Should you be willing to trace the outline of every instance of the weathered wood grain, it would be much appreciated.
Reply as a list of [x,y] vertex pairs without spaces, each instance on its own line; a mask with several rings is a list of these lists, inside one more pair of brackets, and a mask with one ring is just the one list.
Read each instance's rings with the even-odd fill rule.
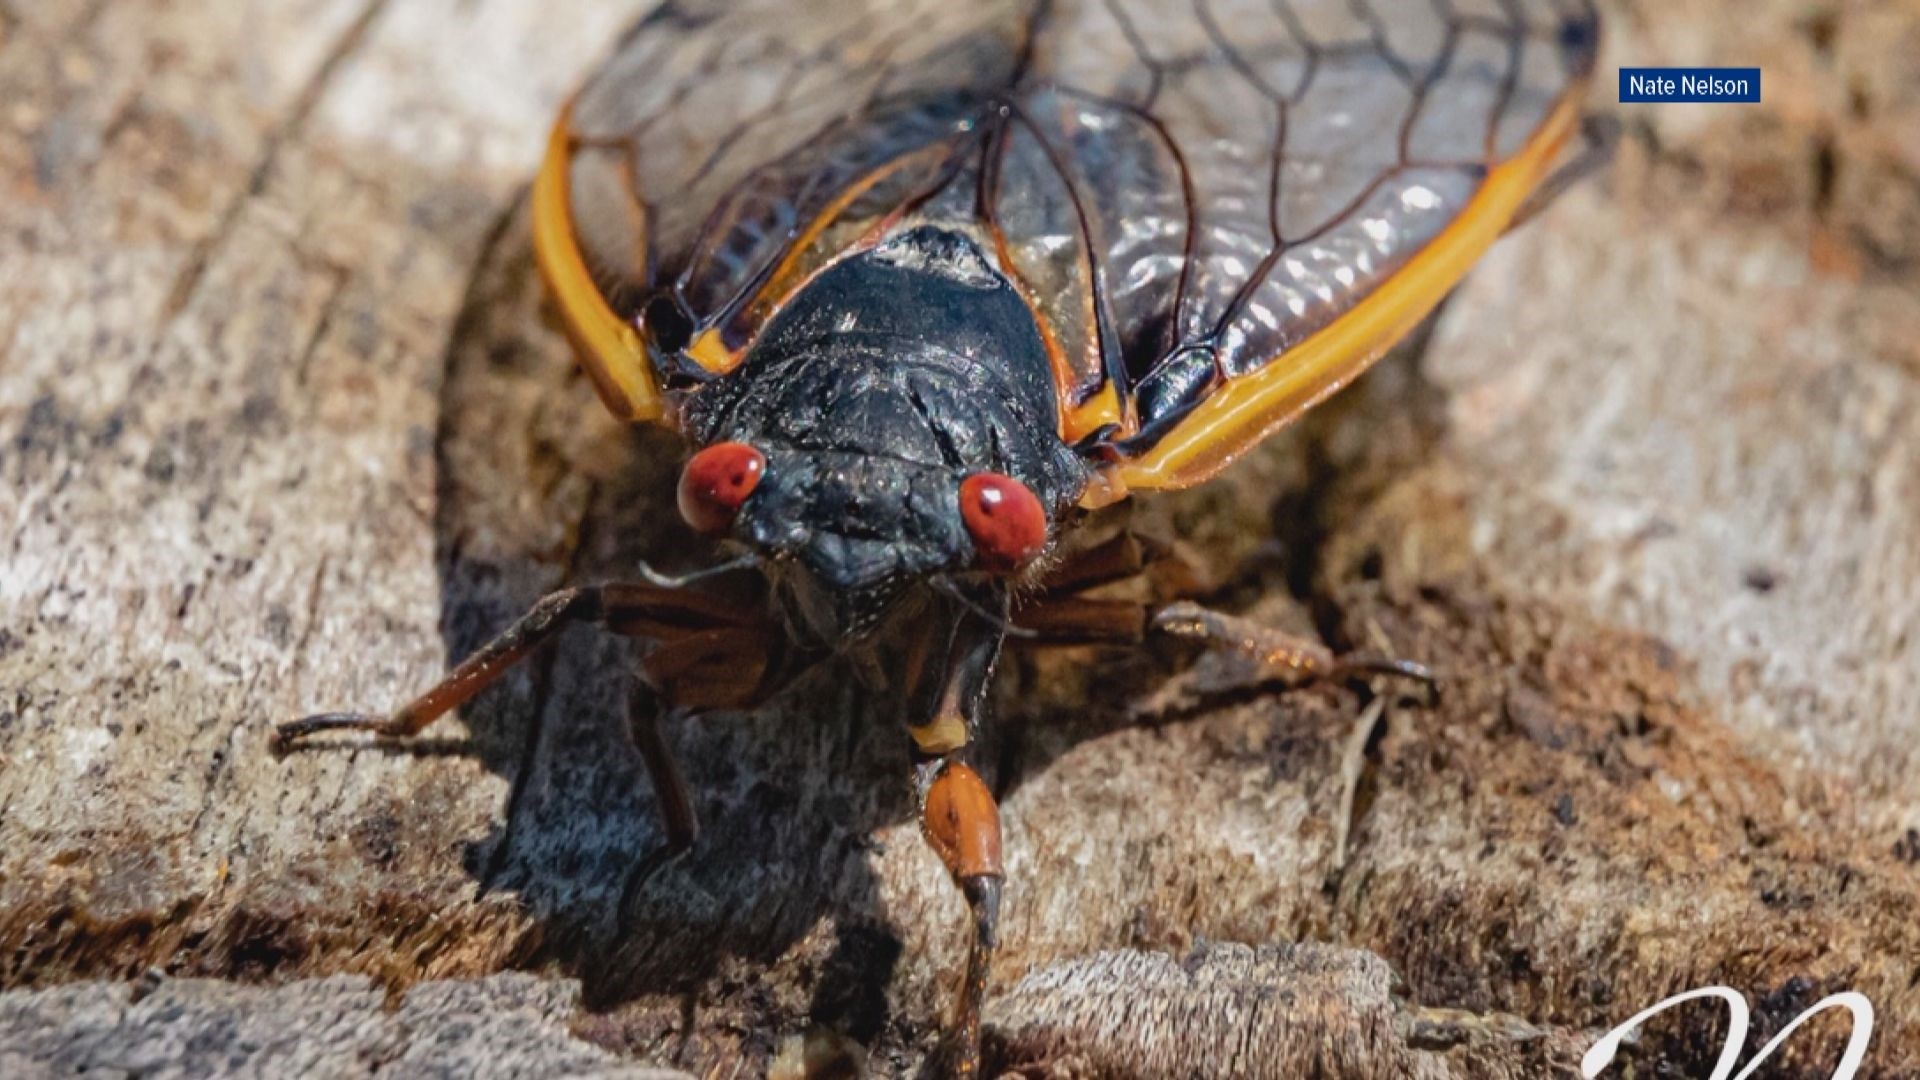
[[[960,904],[908,821],[903,742],[855,695],[824,682],[777,709],[676,728],[707,830],[698,850],[650,879],[620,934],[612,904],[627,870],[660,836],[619,715],[627,650],[581,631],[413,751],[356,747],[268,756],[270,723],[311,709],[394,703],[559,582],[616,576],[637,557],[686,566],[697,553],[663,497],[678,449],[606,419],[543,315],[520,200],[554,105],[645,0],[336,0],[8,3],[0,6],[0,986],[195,975],[246,984],[356,974],[393,989],[517,968],[585,984],[574,1035],[639,1062],[756,1072],[810,1025],[851,1035],[879,1074],[913,1069],[927,1050],[961,958]],[[1246,1046],[1275,1046],[1339,1075],[1531,1075],[1566,1070],[1588,1035],[1681,988],[1723,982],[1753,995],[1762,1037],[1828,990],[1860,988],[1880,1007],[1873,1075],[1920,1072],[1920,425],[1920,87],[1911,80],[1920,19],[1897,2],[1831,8],[1690,1],[1616,6],[1604,63],[1761,63],[1765,104],[1630,111],[1614,164],[1501,246],[1447,308],[1424,354],[1401,356],[1215,486],[1139,507],[1140,527],[1181,538],[1221,579],[1217,601],[1262,618],[1434,662],[1448,677],[1439,702],[1396,697],[1366,755],[1342,862],[1343,750],[1362,703],[1349,689],[1207,695],[1177,650],[1022,659],[1001,679],[995,752],[1012,868],[992,1044],[1008,1061],[1061,1069],[1209,1060],[1220,1014],[1163,989],[1198,941],[1332,945],[1317,964],[1252,963],[1233,992],[1311,998],[1313,1014],[1249,1012]],[[1655,1029],[1641,1062],[1701,1075],[1719,1048],[1700,1019]],[[1826,1075],[1843,1029],[1825,1019],[1796,1041],[1785,1075]],[[1102,993],[1151,1003],[1138,1030],[1088,1033]],[[60,1000],[123,1010],[126,988],[103,984]],[[1406,1019],[1448,1015],[1448,1037]]]
[[218,1075],[423,1079],[454,1076],[481,1079],[560,1075],[579,1080],[684,1080],[687,1074],[629,1063],[569,1036],[566,1025],[577,1006],[577,986],[521,974],[503,974],[471,982],[430,982],[408,989],[395,1004],[364,976],[336,976],[265,988],[204,979],[157,980],[106,986],[88,983],[9,993],[0,1002],[0,1074],[13,1078],[83,1075],[111,1080]]

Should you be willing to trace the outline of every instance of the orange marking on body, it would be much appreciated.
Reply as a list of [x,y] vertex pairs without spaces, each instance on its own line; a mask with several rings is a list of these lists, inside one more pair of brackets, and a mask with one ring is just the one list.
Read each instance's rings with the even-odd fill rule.
[[1069,443],[1077,442],[1094,431],[1109,424],[1119,425],[1123,422],[1122,403],[1116,386],[1109,380],[1102,385],[1099,391],[1085,401],[1066,408],[1063,413],[1062,436]]
[[744,357],[744,353],[728,349],[722,340],[718,328],[711,328],[697,335],[681,352],[711,374],[721,375],[732,371]]

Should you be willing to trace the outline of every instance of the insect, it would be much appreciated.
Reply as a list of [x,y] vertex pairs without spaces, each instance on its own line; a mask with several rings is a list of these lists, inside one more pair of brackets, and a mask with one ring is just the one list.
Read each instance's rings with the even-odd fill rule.
[[[1425,316],[1540,188],[1578,119],[1578,95],[1594,64],[1598,19],[1582,0],[668,0],[627,34],[561,114],[533,192],[536,257],[584,368],[618,417],[674,427],[691,448],[676,493],[684,519],[732,555],[706,574],[758,574],[765,603],[725,602],[692,577],[573,587],[552,595],[418,698],[389,715],[323,714],[280,726],[281,746],[335,728],[407,737],[478,692],[565,624],[585,622],[643,641],[632,729],[654,784],[671,851],[695,842],[694,803],[661,735],[655,700],[688,712],[760,703],[830,656],[886,678],[901,706],[923,834],[967,900],[973,941],[949,1039],[952,1072],[978,1070],[980,1009],[997,932],[1004,871],[996,803],[968,760],[996,660],[1009,633],[1044,642],[1136,641],[1155,628],[1196,637],[1233,637],[1227,622],[1189,605],[1162,612],[1079,594],[1141,568],[1142,548],[1127,537],[1076,551],[1062,541],[1088,511],[1140,492],[1196,485],[1352,379]],[[1314,675],[1363,664],[1278,635],[1242,642]]]

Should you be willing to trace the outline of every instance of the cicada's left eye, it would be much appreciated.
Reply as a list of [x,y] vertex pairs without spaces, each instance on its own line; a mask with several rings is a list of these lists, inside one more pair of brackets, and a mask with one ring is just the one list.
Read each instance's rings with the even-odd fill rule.
[[1044,549],[1047,537],[1047,517],[1039,499],[1028,487],[1013,478],[997,473],[978,473],[966,478],[961,484],[960,501],[963,521],[976,548],[979,565],[984,569],[1006,572],[1018,569],[1028,563]]
[[678,508],[689,525],[702,533],[719,533],[729,528],[741,507],[757,485],[765,469],[765,456],[752,447],[739,442],[722,442],[706,447],[694,455],[683,469],[677,491]]

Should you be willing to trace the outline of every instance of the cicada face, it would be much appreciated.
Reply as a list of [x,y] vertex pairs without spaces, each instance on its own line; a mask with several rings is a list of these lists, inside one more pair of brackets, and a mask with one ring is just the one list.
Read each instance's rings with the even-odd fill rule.
[[[687,465],[682,504],[690,521],[752,547],[773,570],[795,622],[824,642],[859,639],[916,587],[995,589],[1030,568],[1046,550],[1057,520],[1085,486],[1085,467],[1055,433],[1055,400],[1042,341],[1029,308],[966,235],[924,227],[847,260],[814,280],[764,332],[734,374],[689,397],[683,423],[702,448]],[[750,491],[740,492],[732,477],[750,473]]]

